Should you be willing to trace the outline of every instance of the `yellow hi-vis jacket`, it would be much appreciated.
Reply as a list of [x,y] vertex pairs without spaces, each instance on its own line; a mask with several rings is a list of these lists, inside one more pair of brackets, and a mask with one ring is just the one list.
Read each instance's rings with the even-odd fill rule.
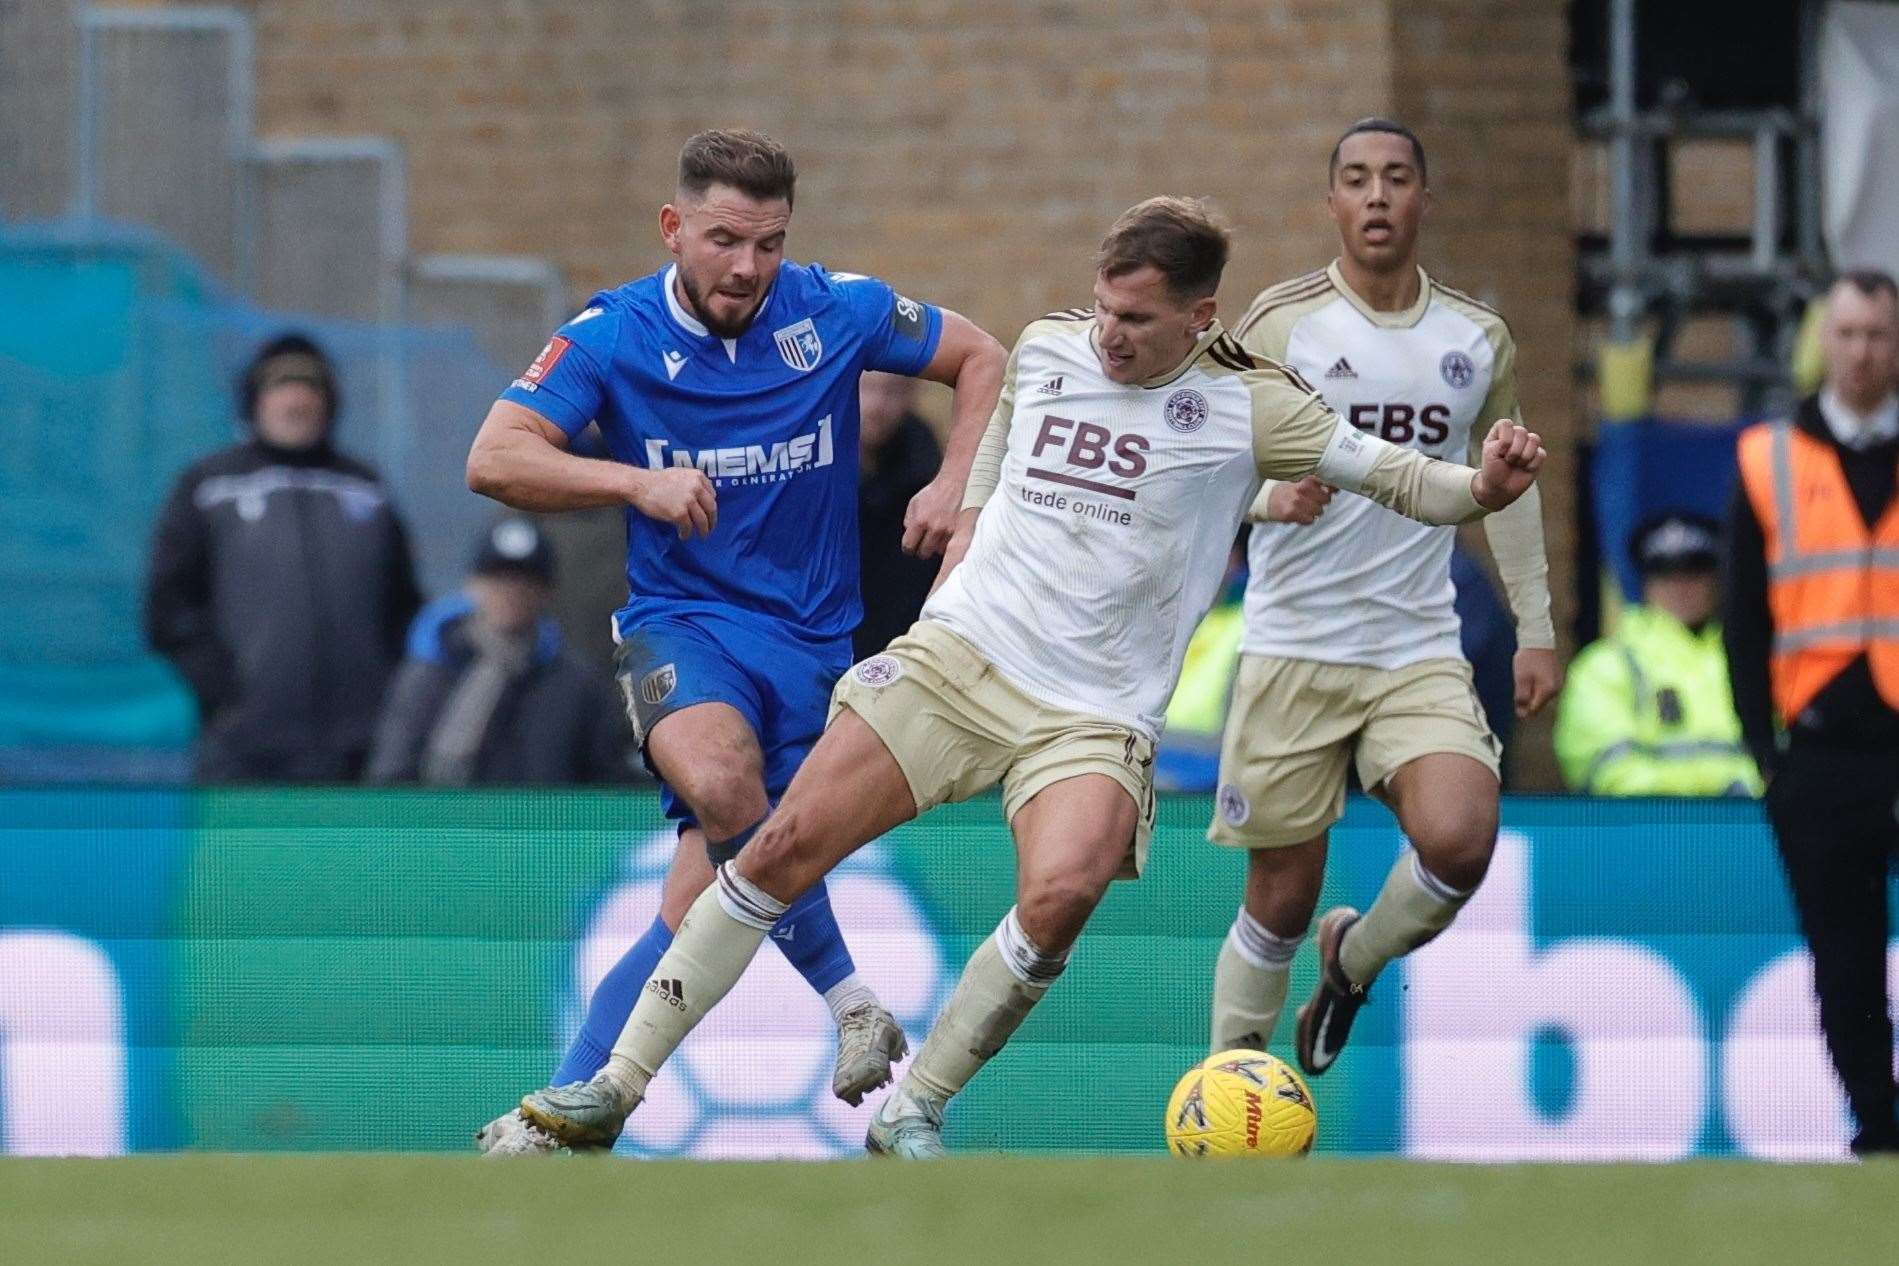
[[1572,663],[1559,703],[1554,742],[1559,762],[1572,789],[1595,794],[1685,796],[1760,795],[1763,782],[1744,744],[1731,693],[1725,653],[1718,625],[1712,623],[1696,634],[1664,611],[1636,605],[1625,610],[1615,632],[1584,649]]
[[1166,711],[1166,728],[1169,736],[1177,738],[1188,735],[1219,737],[1224,724],[1238,662],[1244,625],[1243,607],[1237,602],[1212,608],[1190,640],[1179,681]]

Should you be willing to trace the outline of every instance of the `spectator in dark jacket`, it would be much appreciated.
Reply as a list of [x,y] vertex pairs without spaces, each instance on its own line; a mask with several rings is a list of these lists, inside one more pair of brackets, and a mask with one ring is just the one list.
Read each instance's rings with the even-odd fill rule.
[[531,520],[511,517],[498,521],[483,539],[464,591],[432,603],[417,620],[379,724],[367,777],[372,782],[418,782],[439,786],[620,781],[629,777],[630,731],[605,676],[564,647],[557,622],[549,615],[555,576],[551,545]]
[[912,410],[917,380],[897,375],[869,371],[860,377],[860,575],[865,615],[852,640],[859,661],[879,652],[914,622],[937,572],[938,561],[906,554],[902,547],[905,514],[910,500],[933,479],[941,462],[941,449],[929,425]]
[[146,631],[152,647],[173,662],[197,698],[201,722],[196,775],[202,781],[341,781],[359,778],[384,688],[421,599],[403,526],[376,472],[335,449],[329,440],[340,407],[334,368],[309,339],[289,334],[262,347],[240,380],[239,395],[252,438],[204,458],[181,475],[157,525],[146,597]]

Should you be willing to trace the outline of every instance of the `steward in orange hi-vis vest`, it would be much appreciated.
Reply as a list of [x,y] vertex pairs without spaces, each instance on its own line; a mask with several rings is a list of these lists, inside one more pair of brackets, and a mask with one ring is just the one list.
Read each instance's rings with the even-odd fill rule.
[[1754,425],[1740,436],[1738,452],[1742,485],[1764,536],[1769,605],[1774,629],[1770,668],[1773,701],[1782,723],[1791,726],[1821,690],[1857,659],[1866,655],[1876,690],[1885,703],[1899,709],[1899,499],[1892,500],[1870,526],[1855,501],[1835,445],[1782,423]]
[[1767,781],[1765,806],[1812,960],[1820,1020],[1830,1055],[1859,1128],[1850,1143],[1856,1153],[1899,1152],[1899,1087],[1894,1078],[1886,967],[1891,930],[1890,873],[1899,849],[1899,398],[1890,387],[1899,374],[1899,297],[1890,278],[1848,276],[1830,294],[1829,389],[1802,402],[1789,421],[1750,427],[1738,442],[1739,485],[1731,505],[1722,627],[1735,705],[1745,739]]

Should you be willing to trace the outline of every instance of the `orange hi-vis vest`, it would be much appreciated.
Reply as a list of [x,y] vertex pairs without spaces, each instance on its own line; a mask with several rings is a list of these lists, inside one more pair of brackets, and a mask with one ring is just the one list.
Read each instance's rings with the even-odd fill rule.
[[1886,702],[1899,710],[1899,495],[1868,530],[1834,447],[1783,422],[1753,425],[1739,436],[1738,455],[1742,482],[1765,539],[1770,611],[1775,632],[1770,667],[1772,694],[1783,723],[1791,725],[1821,690],[1860,655],[1868,655],[1876,690]]

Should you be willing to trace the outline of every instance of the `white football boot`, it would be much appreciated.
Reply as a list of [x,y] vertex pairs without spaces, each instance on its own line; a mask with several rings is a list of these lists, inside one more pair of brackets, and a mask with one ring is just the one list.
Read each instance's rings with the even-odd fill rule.
[[855,1007],[839,1019],[839,1045],[832,1084],[833,1095],[853,1107],[861,1103],[865,1095],[891,1082],[893,1064],[904,1056],[908,1049],[907,1039],[900,1025],[886,1009],[874,1002]]
[[479,1151],[484,1157],[497,1158],[520,1156],[564,1154],[568,1151],[550,1133],[526,1119],[517,1107],[495,1119],[476,1132],[475,1139]]

